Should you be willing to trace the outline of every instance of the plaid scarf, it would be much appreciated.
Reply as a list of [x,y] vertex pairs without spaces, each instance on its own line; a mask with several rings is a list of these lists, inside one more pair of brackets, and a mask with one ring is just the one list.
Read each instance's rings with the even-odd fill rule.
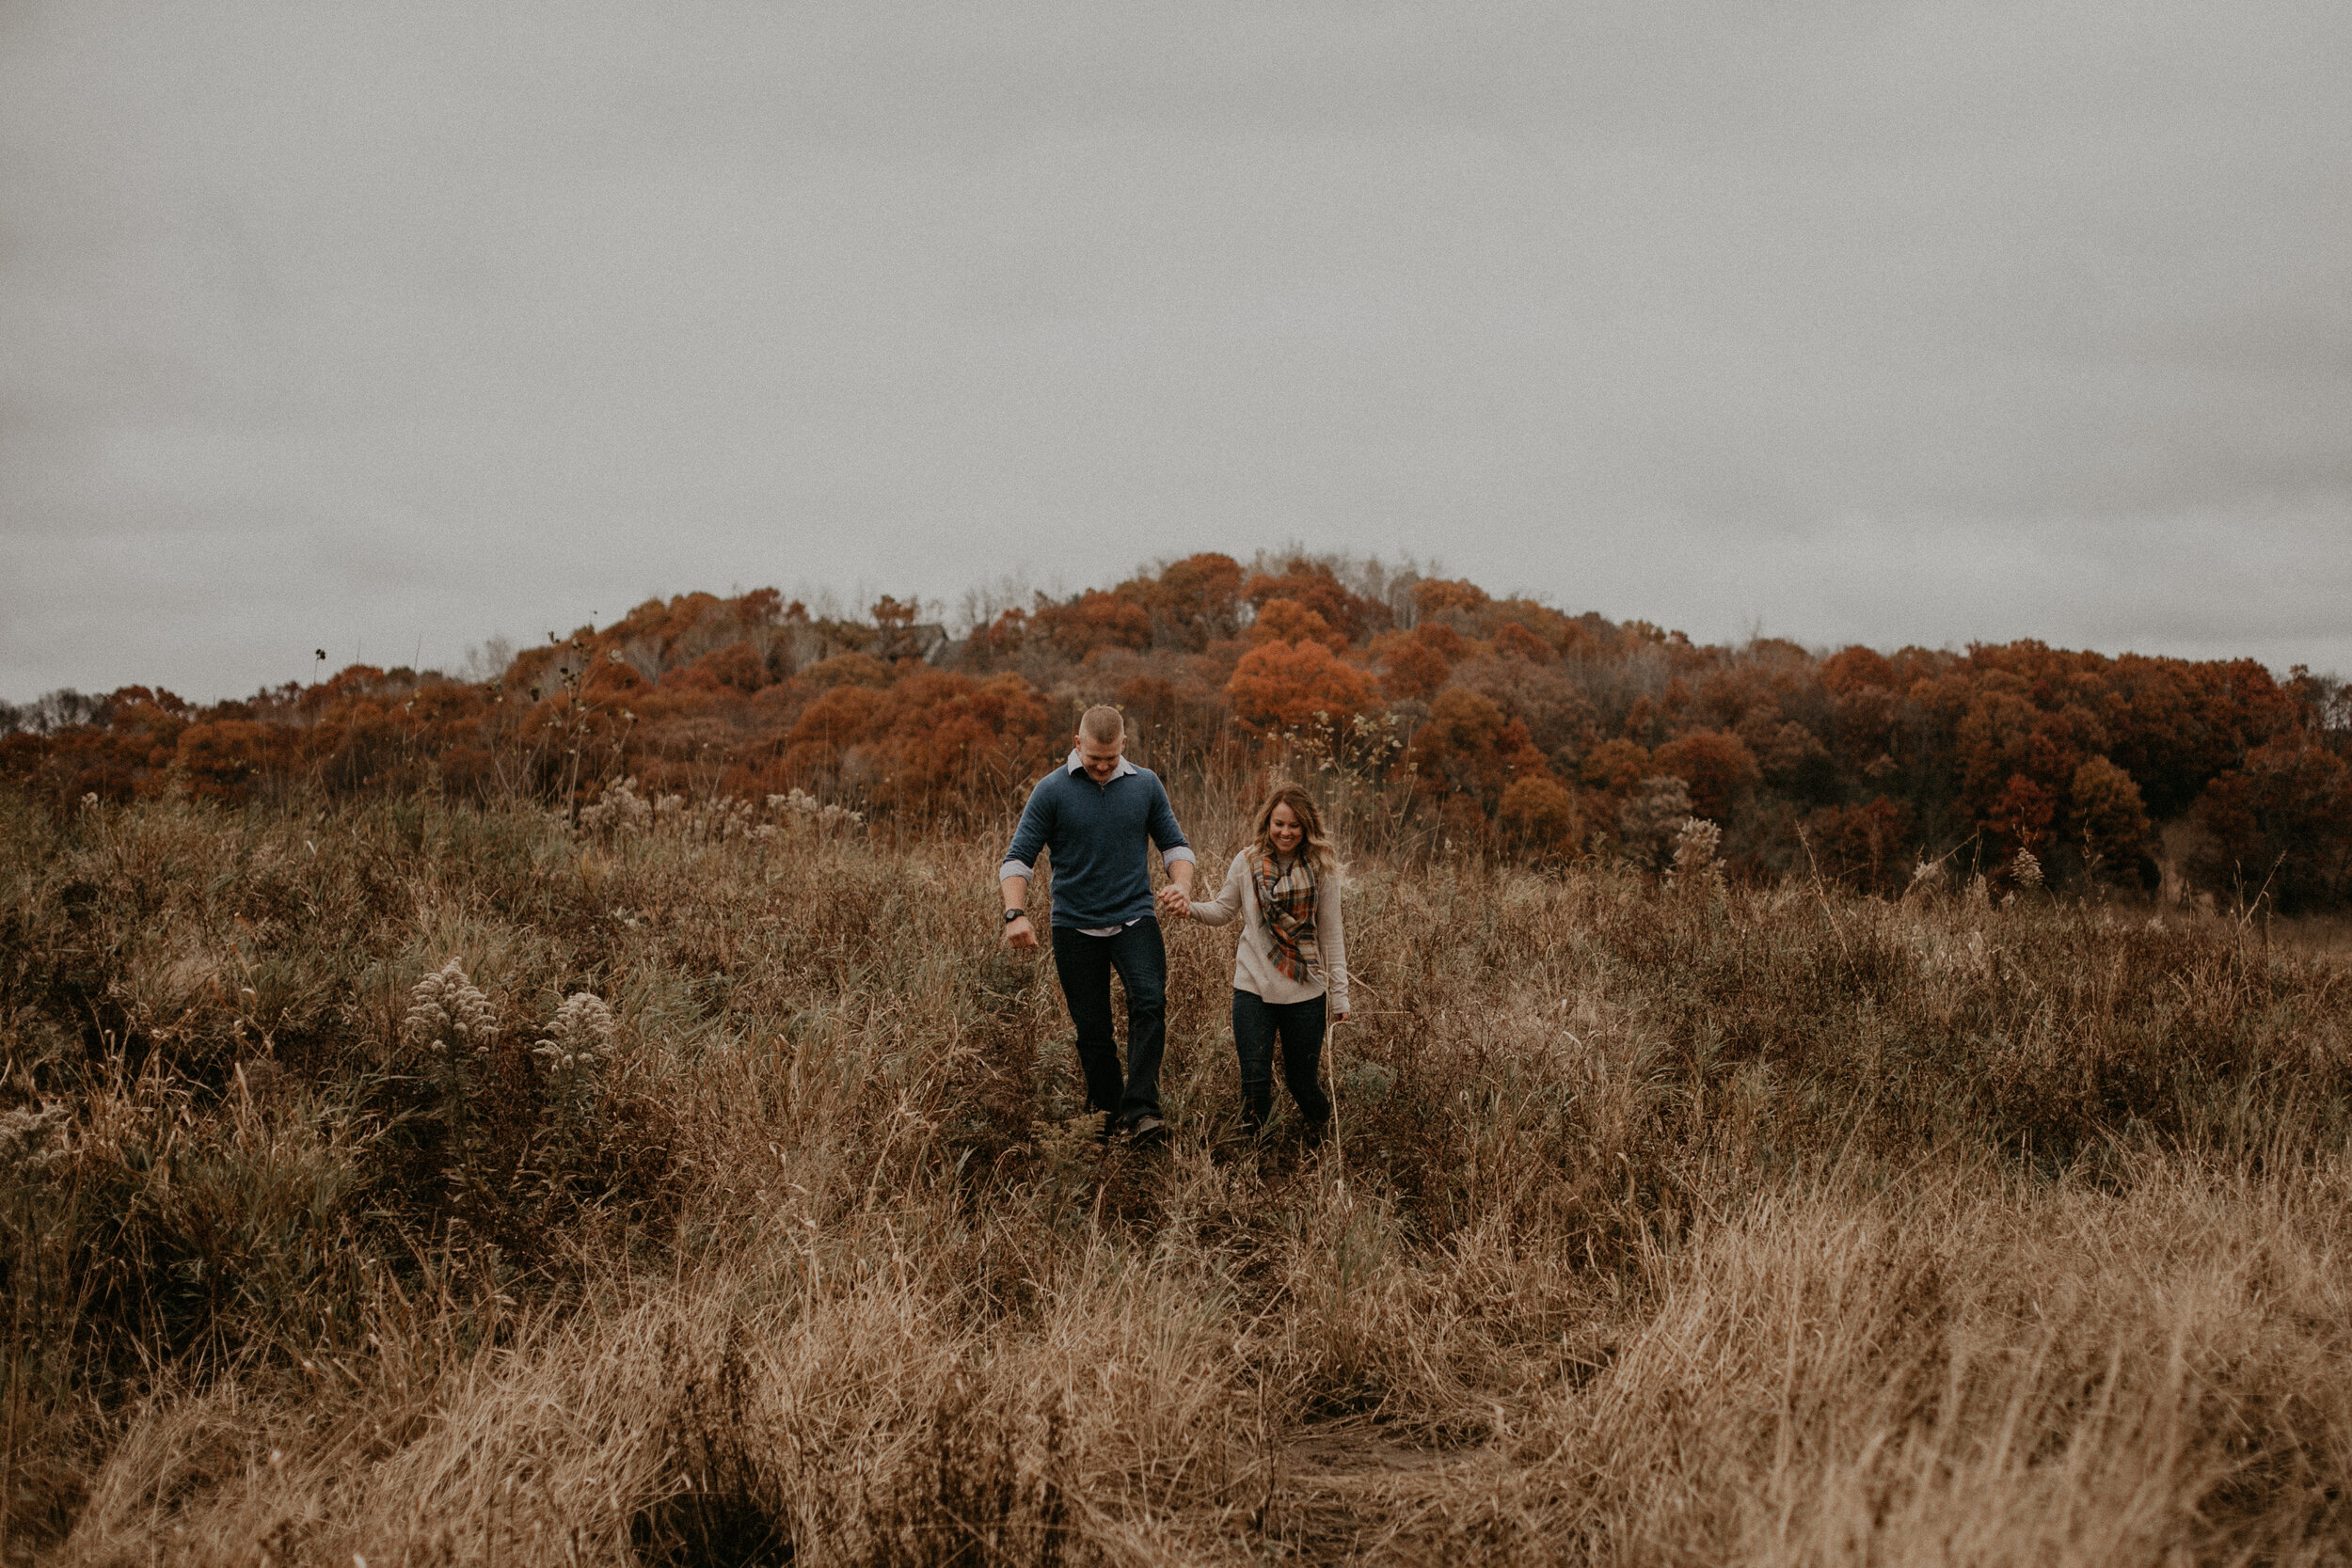
[[1256,899],[1272,945],[1276,968],[1292,979],[1306,983],[1320,967],[1314,920],[1317,893],[1315,877],[1305,855],[1295,857],[1287,867],[1278,869],[1269,856],[1254,851],[1252,857]]

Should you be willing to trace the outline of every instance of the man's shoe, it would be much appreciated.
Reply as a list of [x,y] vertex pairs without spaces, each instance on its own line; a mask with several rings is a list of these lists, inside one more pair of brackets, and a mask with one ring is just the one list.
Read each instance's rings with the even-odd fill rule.
[[1101,1148],[1107,1149],[1118,1136],[1121,1129],[1119,1115],[1114,1112],[1104,1112],[1101,1124],[1094,1140]]
[[1166,1126],[1162,1119],[1155,1115],[1146,1114],[1136,1118],[1129,1130],[1129,1141],[1136,1145],[1151,1145],[1163,1141],[1166,1135]]

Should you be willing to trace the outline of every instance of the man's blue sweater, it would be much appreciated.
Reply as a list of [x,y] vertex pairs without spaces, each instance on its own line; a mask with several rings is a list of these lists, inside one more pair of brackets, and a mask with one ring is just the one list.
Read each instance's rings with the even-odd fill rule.
[[1079,753],[1073,750],[1068,761],[1035,785],[1017,827],[999,876],[1030,876],[1041,849],[1053,857],[1053,927],[1095,929],[1124,926],[1153,912],[1146,844],[1157,846],[1165,863],[1195,859],[1156,774],[1124,761],[1109,782],[1098,785],[1085,771]]

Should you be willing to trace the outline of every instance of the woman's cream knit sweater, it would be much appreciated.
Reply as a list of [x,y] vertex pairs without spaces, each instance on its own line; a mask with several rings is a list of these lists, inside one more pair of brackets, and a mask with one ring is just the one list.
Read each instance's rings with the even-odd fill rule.
[[1190,917],[1209,926],[1223,926],[1240,915],[1244,925],[1237,946],[1234,986],[1277,1006],[1306,1001],[1328,992],[1331,1010],[1347,1012],[1347,975],[1341,906],[1341,878],[1335,871],[1318,877],[1315,921],[1320,977],[1298,981],[1282,973],[1275,961],[1272,939],[1260,911],[1248,850],[1234,856],[1220,891],[1214,900],[1195,901],[1190,904]]

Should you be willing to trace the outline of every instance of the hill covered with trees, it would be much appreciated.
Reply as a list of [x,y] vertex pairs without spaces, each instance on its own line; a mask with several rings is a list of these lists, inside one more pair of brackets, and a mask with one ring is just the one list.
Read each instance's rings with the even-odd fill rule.
[[1059,755],[1079,706],[1111,701],[1131,716],[1140,754],[1164,770],[1251,768],[1271,759],[1341,773],[1378,793],[1384,830],[1503,856],[1661,863],[1684,818],[1715,821],[1734,876],[1813,874],[1865,891],[1898,891],[1918,876],[1985,874],[2180,895],[2269,896],[2284,909],[2337,906],[2352,894],[2352,705],[2339,682],[2297,668],[2282,681],[2255,660],[2208,661],[2060,650],[2031,641],[1952,650],[1846,648],[1824,657],[1783,640],[1711,646],[1641,621],[1614,622],[1366,561],[1200,553],[1115,585],[979,615],[961,639],[888,596],[861,619],[817,616],[774,590],[649,601],[614,625],[551,636],[485,682],[368,666],[204,707],[142,686],[94,698],[64,692],[0,712],[0,773],[59,799],[119,801],[174,792],[235,803],[307,784],[339,796],[434,787],[458,800],[534,800],[627,828],[640,814],[714,807],[719,832],[755,832],[778,812],[830,805],[901,825],[1000,803]]

